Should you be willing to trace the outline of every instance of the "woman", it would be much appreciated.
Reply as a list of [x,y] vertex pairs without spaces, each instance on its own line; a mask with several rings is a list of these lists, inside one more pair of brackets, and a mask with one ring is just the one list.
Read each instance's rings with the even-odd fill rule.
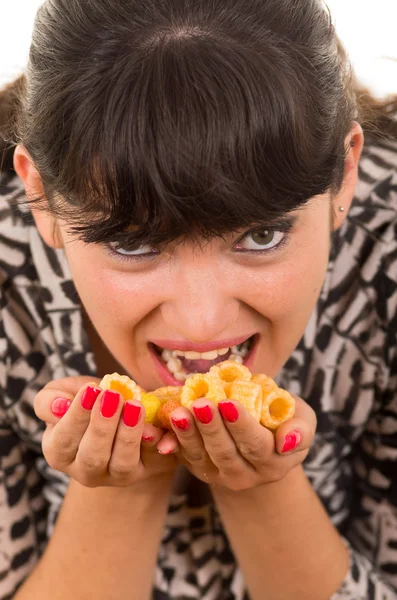
[[[6,157],[16,169],[3,173],[0,224],[2,481],[1,598],[189,599],[397,599],[396,379],[397,143],[381,134],[394,128],[392,105],[377,114],[378,136],[363,137],[364,112],[360,108],[349,64],[322,2],[315,0],[195,0],[129,0],[51,0],[38,11],[27,74],[4,94]],[[144,389],[181,384],[190,373],[203,371],[231,354],[241,357],[253,372],[265,372],[296,396],[297,414],[274,434],[254,421],[236,400],[217,407],[203,397],[195,402],[192,414],[182,407],[173,412],[173,431],[166,433],[144,422],[144,408],[97,387],[102,375],[116,371],[132,376]]]

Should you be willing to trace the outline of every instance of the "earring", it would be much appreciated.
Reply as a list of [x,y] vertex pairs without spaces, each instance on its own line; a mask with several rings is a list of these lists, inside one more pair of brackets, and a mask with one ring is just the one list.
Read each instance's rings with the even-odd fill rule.
[[354,141],[350,141],[350,146],[353,148],[355,146],[355,142]]
[[344,212],[345,210],[346,209],[342,206],[340,206],[339,209],[340,212]]

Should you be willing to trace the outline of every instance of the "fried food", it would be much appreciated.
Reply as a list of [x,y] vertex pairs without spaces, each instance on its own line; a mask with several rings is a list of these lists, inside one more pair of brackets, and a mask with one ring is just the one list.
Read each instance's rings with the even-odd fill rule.
[[190,410],[194,401],[199,398],[207,398],[217,405],[221,400],[231,399],[240,402],[254,419],[270,430],[275,431],[285,422],[292,418],[295,413],[295,400],[288,392],[278,387],[274,380],[264,374],[258,373],[252,375],[248,368],[241,364],[231,361],[225,361],[211,367],[209,372],[205,374],[197,373],[188,378],[183,386],[166,386],[148,393],[143,391],[134,381],[127,376],[122,376],[117,373],[105,376],[100,383],[101,389],[108,389],[119,392],[123,397],[125,401],[132,400],[139,401],[145,406],[146,414],[145,422],[153,424],[164,429],[172,429],[170,421],[170,413],[178,407],[183,406]]
[[218,364],[211,367],[209,373],[221,379],[226,393],[227,394],[229,393],[232,383],[237,380],[250,381],[252,376],[248,368],[243,365],[239,363],[228,360]]
[[181,398],[182,405],[190,409],[191,406],[196,399],[204,397],[212,401],[216,404],[220,401],[226,399],[226,393],[224,389],[223,381],[218,377],[210,373],[206,374],[198,373],[187,379],[182,389]]

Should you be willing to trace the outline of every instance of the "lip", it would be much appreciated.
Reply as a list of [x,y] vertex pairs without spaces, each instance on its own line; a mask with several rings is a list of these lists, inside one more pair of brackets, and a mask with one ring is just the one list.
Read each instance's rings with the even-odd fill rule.
[[203,353],[218,349],[227,348],[231,348],[240,344],[247,340],[249,338],[256,334],[254,332],[250,334],[231,339],[214,341],[204,344],[196,344],[185,341],[161,340],[150,340],[151,343],[164,349],[173,350],[171,351],[179,350],[185,352],[190,351],[194,351]]
[[[157,354],[153,346],[155,344],[164,347],[161,343],[151,342],[148,346],[149,352],[152,358],[157,371],[161,379],[166,386],[178,386],[182,387],[185,383],[175,379]],[[244,363],[245,366],[250,370],[255,360],[259,339],[260,338],[259,334],[253,334],[254,336],[253,345]],[[169,347],[165,348],[172,350],[181,349],[181,351],[188,351],[193,345],[192,345],[186,350],[184,350],[179,346],[174,348]],[[248,339],[246,335],[244,338],[238,338],[241,340],[232,345],[237,345]],[[212,350],[223,346],[217,346],[212,343]],[[208,347],[209,343],[205,346]]]

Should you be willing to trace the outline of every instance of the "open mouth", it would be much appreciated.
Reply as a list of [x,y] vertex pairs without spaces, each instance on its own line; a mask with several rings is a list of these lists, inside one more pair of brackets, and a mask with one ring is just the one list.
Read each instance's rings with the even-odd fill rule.
[[251,355],[254,346],[256,335],[253,335],[239,345],[231,348],[222,348],[202,353],[191,351],[170,350],[161,347],[154,344],[150,344],[157,358],[167,370],[173,379],[179,382],[184,382],[187,378],[196,373],[207,373],[212,366],[217,364],[226,360],[230,360],[245,364]]

